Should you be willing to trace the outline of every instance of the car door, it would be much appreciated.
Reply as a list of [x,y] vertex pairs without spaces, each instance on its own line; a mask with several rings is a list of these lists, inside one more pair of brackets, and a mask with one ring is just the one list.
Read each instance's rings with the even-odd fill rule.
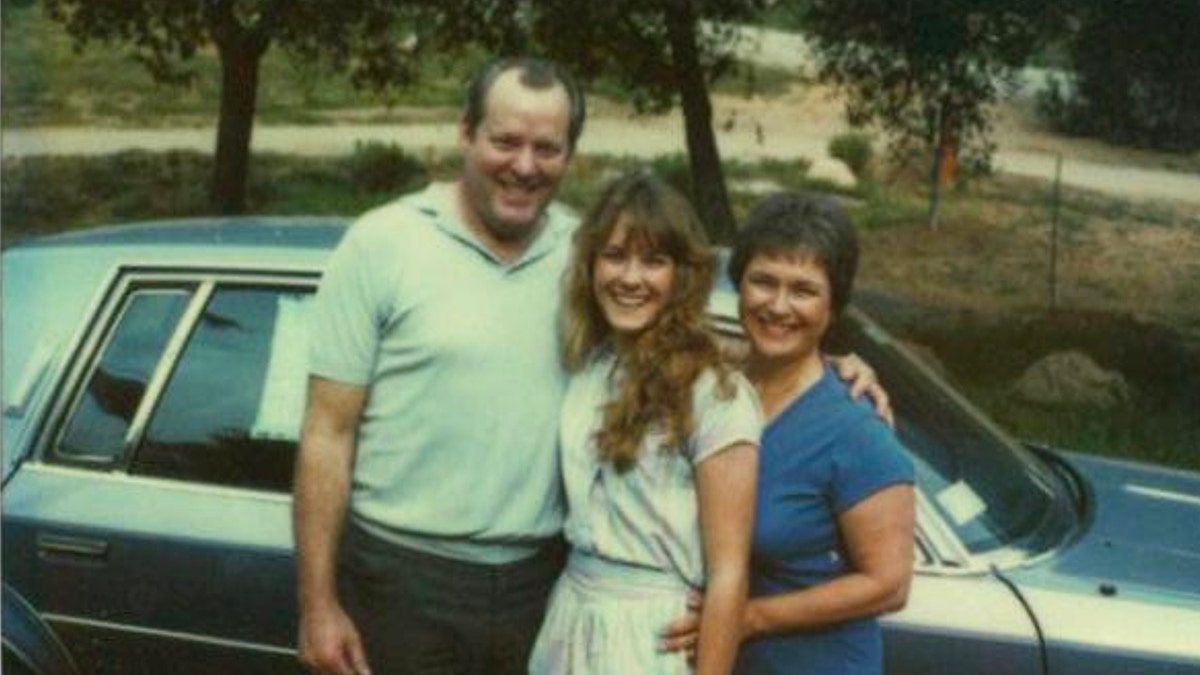
[[304,394],[307,307],[316,282],[312,275],[268,275],[126,270],[118,278],[76,353],[38,440],[38,450],[5,487],[4,567],[6,580],[25,595],[63,639],[84,671],[98,673],[301,672],[292,647],[296,633],[289,491]]

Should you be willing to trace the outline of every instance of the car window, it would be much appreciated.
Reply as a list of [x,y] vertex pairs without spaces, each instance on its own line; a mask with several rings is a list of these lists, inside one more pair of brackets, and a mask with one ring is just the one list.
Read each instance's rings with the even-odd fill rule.
[[130,467],[131,473],[188,480],[212,484],[282,491],[289,491],[307,380],[307,322],[311,289],[218,286],[203,309],[157,404]]
[[898,435],[914,462],[917,486],[929,497],[932,505],[956,533],[964,547],[972,554],[984,555],[994,552],[1006,556],[1010,551],[1041,552],[1061,541],[1074,528],[1074,515],[1062,486],[1049,469],[1018,445],[957,393],[910,357],[877,326],[858,311],[850,311],[843,324],[850,348],[874,367],[896,410]]
[[133,418],[141,403],[151,377],[172,334],[188,303],[191,291],[180,289],[149,289],[134,292],[130,295],[104,348],[69,421],[57,449],[59,455],[66,459],[114,460],[122,455]]

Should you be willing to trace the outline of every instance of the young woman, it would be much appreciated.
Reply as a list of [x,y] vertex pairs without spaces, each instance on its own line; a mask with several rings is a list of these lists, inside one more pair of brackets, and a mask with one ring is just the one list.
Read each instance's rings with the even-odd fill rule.
[[874,616],[903,606],[911,577],[914,521],[913,467],[889,427],[864,403],[854,403],[820,354],[820,344],[849,299],[859,254],[853,228],[836,201],[797,193],[785,193],[768,198],[754,208],[739,236],[730,264],[730,274],[739,291],[739,313],[751,346],[745,372],[758,392],[767,421],[762,437],[753,547],[751,596],[741,621],[744,642],[735,672],[744,675],[786,674],[865,675],[882,672],[881,633]]
[[756,399],[746,380],[725,366],[705,325],[705,306],[715,268],[696,215],[683,197],[646,172],[625,175],[610,185],[577,232],[573,262],[568,274],[564,338],[565,363],[572,374],[560,422],[560,453],[569,510],[564,530],[573,552],[556,587],[530,662],[531,674],[666,674],[691,672],[685,654],[659,651],[659,637],[664,626],[684,613],[689,591],[702,590],[704,603],[696,653],[696,673],[729,673],[735,657],[745,594],[761,416]]

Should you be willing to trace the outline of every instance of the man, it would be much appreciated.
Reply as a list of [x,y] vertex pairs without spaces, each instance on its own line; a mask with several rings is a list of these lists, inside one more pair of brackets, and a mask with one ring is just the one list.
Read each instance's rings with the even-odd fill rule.
[[563,379],[555,330],[560,282],[574,219],[549,204],[573,154],[584,119],[584,97],[570,76],[554,63],[524,58],[493,62],[473,80],[459,131],[464,166],[456,183],[436,185],[365,214],[351,228],[331,260],[314,310],[309,393],[297,464],[294,522],[297,549],[301,660],[319,673],[431,672],[521,673],[561,562],[562,505],[554,446]]

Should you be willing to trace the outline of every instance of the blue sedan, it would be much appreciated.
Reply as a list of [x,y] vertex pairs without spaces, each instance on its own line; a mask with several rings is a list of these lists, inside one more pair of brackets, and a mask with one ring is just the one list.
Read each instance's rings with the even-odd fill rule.
[[[345,230],[337,219],[249,218],[158,222],[72,233],[22,243],[3,253],[3,593],[4,673],[301,673],[293,648],[296,630],[289,491],[305,388],[308,309],[328,254]],[[1017,444],[899,346],[861,311],[851,308],[845,344],[875,366],[897,407],[899,435],[912,454],[918,481],[917,569],[907,608],[884,619],[887,671],[1054,674],[1200,673],[1200,475]],[[740,339],[732,290],[724,285],[712,295],[713,326],[736,347]]]

